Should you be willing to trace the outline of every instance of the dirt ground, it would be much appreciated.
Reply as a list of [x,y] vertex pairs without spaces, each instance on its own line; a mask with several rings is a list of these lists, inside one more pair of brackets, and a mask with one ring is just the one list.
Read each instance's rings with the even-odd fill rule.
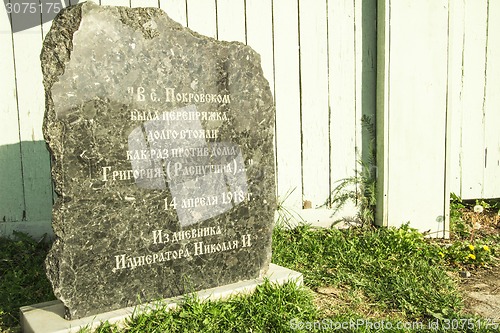
[[500,267],[498,266],[490,269],[484,269],[472,271],[470,277],[464,277],[460,278],[460,288],[464,295],[465,307],[466,311],[472,314],[476,314],[482,317],[496,320],[496,322],[500,321]]
[[[460,288],[463,292],[466,310],[470,313],[479,315],[485,318],[495,319],[497,323],[500,319],[500,265],[489,269],[479,269],[470,272],[470,277],[461,276],[460,281]],[[480,228],[477,233],[483,236],[499,235],[500,231],[500,214],[495,211],[477,213],[470,209],[463,209],[462,216],[465,221],[471,225],[478,223]]]
[[[479,269],[469,272],[471,276],[465,277],[458,277],[456,272],[451,274],[453,278],[458,280],[460,290],[463,296],[464,302],[464,312],[468,313],[472,315],[477,315],[496,323],[500,323],[500,266],[496,266],[488,269]],[[348,289],[343,289],[332,287],[322,287],[315,291],[315,302],[323,314],[328,316],[341,315],[346,306],[358,313],[362,313],[369,317],[383,317],[388,314],[378,310],[374,304],[370,304],[362,294],[352,295]],[[397,317],[399,313],[394,313],[390,315]]]

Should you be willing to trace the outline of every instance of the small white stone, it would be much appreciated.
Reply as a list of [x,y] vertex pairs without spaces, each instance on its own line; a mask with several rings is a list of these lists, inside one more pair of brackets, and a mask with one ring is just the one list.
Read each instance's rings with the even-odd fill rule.
[[471,273],[468,271],[460,271],[460,277],[465,278],[469,278],[471,277]]

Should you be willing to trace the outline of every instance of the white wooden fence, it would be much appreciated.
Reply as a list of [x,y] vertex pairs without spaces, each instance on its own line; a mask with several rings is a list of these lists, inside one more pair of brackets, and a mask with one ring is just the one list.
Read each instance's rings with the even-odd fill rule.
[[451,115],[451,139],[450,161],[451,191],[467,199],[482,198],[500,198],[500,0],[468,0],[466,1],[452,1],[449,5],[449,28],[448,97],[448,105]]
[[[332,222],[331,211],[320,207],[327,201],[338,180],[354,175],[359,157],[366,153],[369,139],[361,126],[362,115],[374,116],[377,107],[379,191],[378,222],[385,225],[398,225],[410,220],[415,227],[446,235],[449,191],[453,191],[465,198],[500,197],[500,93],[500,0],[378,0],[366,0],[100,0],[101,5],[146,6],[162,7],[174,20],[200,33],[222,40],[237,40],[248,44],[261,54],[264,72],[273,90],[276,106],[276,159],[278,196],[285,199],[285,206],[310,221]],[[44,99],[39,57],[43,38],[51,26],[49,21],[15,33],[23,22],[22,14],[7,15],[5,7],[0,7],[0,175],[0,235],[9,234],[14,230],[26,231],[36,236],[49,231],[53,196],[49,169],[50,161],[41,132],[44,109]],[[312,201],[313,209],[301,210],[304,200]],[[12,3],[22,0],[7,0]]]
[[378,103],[377,107],[379,172],[378,219],[381,224],[397,225],[405,221],[417,222],[418,227],[422,230],[438,231],[446,236],[449,204],[449,193],[453,192],[465,199],[500,198],[500,0],[384,0],[379,2]]

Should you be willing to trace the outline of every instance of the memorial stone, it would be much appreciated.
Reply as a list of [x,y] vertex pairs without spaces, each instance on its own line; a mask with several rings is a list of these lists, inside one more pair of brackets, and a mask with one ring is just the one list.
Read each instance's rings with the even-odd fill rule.
[[45,39],[41,56],[46,100],[44,133],[52,158],[52,175],[58,198],[53,207],[53,227],[56,239],[46,261],[47,274],[57,297],[65,306],[67,319],[80,318],[145,302],[260,277],[267,271],[270,262],[273,220],[275,208],[274,133],[274,108],[272,94],[261,68],[259,55],[246,45],[235,42],[222,42],[198,34],[173,21],[161,9],[101,6],[87,2],[66,8],[55,19]]

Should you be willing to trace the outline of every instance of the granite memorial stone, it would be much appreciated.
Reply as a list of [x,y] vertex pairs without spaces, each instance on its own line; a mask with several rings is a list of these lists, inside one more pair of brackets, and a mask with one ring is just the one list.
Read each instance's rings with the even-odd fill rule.
[[41,56],[46,100],[44,134],[52,156],[52,174],[58,198],[53,209],[53,226],[56,240],[46,260],[47,273],[56,295],[65,306],[67,319],[74,319],[150,301],[259,277],[265,273],[270,263],[273,220],[275,207],[274,134],[274,107],[269,85],[263,75],[259,55],[249,47],[237,42],[221,42],[198,34],[173,21],[161,9],[100,6],[89,2],[66,8],[55,19],[45,39]]

